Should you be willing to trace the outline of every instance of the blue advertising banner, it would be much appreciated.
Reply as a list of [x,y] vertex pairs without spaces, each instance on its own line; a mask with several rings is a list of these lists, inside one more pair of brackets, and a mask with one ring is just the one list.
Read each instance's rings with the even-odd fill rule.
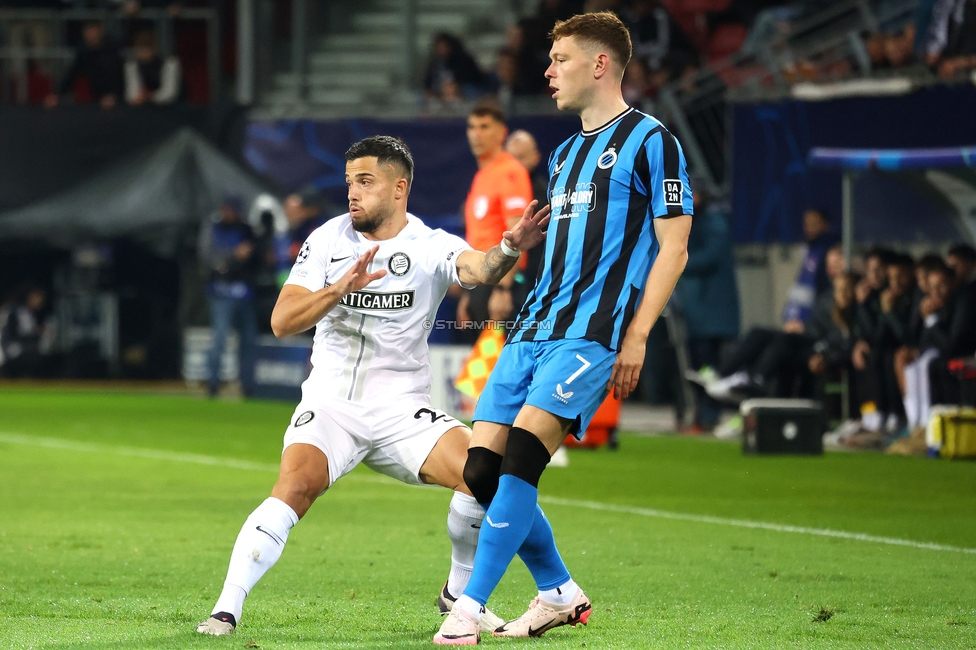
[[[411,150],[415,161],[415,178],[409,201],[409,210],[430,225],[463,235],[463,205],[477,167],[466,140],[466,118],[426,118],[409,120],[354,119],[330,121],[288,120],[251,122],[247,127],[245,157],[256,171],[267,176],[289,191],[312,184],[340,210],[344,210],[346,195],[344,176],[344,153],[353,142],[372,135],[392,135],[402,138]],[[550,151],[581,128],[578,116],[514,117],[509,122],[509,130],[526,129],[536,138],[545,163]]]

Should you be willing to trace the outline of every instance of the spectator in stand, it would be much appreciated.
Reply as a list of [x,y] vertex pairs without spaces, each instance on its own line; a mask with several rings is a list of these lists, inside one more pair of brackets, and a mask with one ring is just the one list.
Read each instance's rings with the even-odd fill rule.
[[647,99],[651,89],[649,83],[647,67],[640,59],[633,58],[628,64],[625,70],[621,86],[622,93],[624,101],[629,105],[640,109]]
[[120,101],[123,92],[122,61],[118,47],[107,39],[104,24],[99,21],[89,21],[84,24],[82,32],[83,44],[78,50],[73,63],[63,79],[58,94],[49,95],[45,102],[46,107],[54,107],[59,103],[60,97],[72,92],[81,77],[86,77],[93,99],[104,109],[110,109]]
[[966,244],[958,244],[949,249],[946,260],[947,264],[955,273],[957,278],[960,283],[960,289],[972,292],[976,289],[976,248]]
[[431,48],[431,54],[424,77],[424,89],[429,99],[453,100],[458,90],[465,97],[475,97],[484,89],[485,78],[471,54],[466,50],[460,39],[442,31],[434,37]]
[[[717,205],[710,202],[701,182],[693,179],[695,216],[688,242],[688,263],[675,289],[685,316],[691,367],[707,373],[709,368],[719,368],[722,349],[739,336],[740,316],[731,233],[727,214]],[[693,432],[712,431],[718,422],[721,412],[720,404],[698,387],[696,391],[696,409]]]
[[44,311],[47,300],[46,291],[37,287],[27,286],[16,293],[8,303],[0,307],[0,376],[12,378],[49,376],[50,366],[49,358],[44,354],[43,345],[45,330],[49,326],[45,324]]
[[[886,280],[884,288],[877,294],[877,302],[865,301],[859,305],[859,316],[856,334],[857,340],[852,353],[852,365],[855,370],[854,383],[861,416],[860,427],[866,431],[877,432],[883,427],[889,435],[899,429],[904,415],[902,402],[894,369],[894,357],[897,350],[911,343],[910,328],[915,283],[913,259],[909,255],[886,252]],[[866,309],[875,310],[867,319],[863,313]]]
[[241,220],[243,205],[240,197],[232,195],[225,197],[212,226],[201,228],[201,240],[199,246],[199,258],[207,276],[213,341],[207,360],[208,376],[208,391],[212,398],[219,391],[221,362],[227,338],[233,326],[237,331],[239,338],[239,377],[244,395],[249,396],[253,391],[255,350],[257,330],[253,286],[256,265],[260,263],[255,254],[255,237],[250,227]]
[[954,272],[944,264],[927,272],[928,293],[919,304],[919,317],[915,322],[915,346],[900,349],[896,355],[896,369],[899,373],[909,430],[922,427],[928,423],[930,405],[937,403],[959,403],[958,383],[947,371],[946,365],[949,360],[976,352],[976,304],[960,291]]
[[950,79],[963,72],[976,68],[976,0],[937,0],[933,8],[925,46],[926,62],[944,79]]
[[625,21],[631,33],[633,42],[633,57],[644,62],[648,69],[655,70],[660,68],[669,53],[676,52],[695,55],[695,50],[681,28],[671,17],[658,0],[634,0],[622,12]]
[[806,243],[803,259],[798,277],[790,291],[783,313],[784,330],[788,332],[802,332],[805,324],[810,316],[818,298],[831,287],[826,261],[828,251],[838,243],[839,237],[831,231],[830,224],[825,209],[809,208],[803,213],[803,231]]
[[[532,188],[528,170],[503,148],[508,134],[504,113],[494,104],[483,103],[475,107],[468,116],[466,132],[470,147],[478,165],[465,205],[466,241],[476,250],[488,250],[500,241],[503,233],[514,226],[532,199]],[[525,266],[527,257],[523,253],[522,260],[496,285],[485,285],[464,293],[458,303],[458,322],[507,321],[515,308],[521,306],[515,304],[518,288],[514,286],[516,277]],[[462,331],[462,339],[473,344],[480,332],[477,328]]]
[[[52,47],[53,39],[50,23],[44,20],[14,20],[6,23],[6,38],[10,51],[10,70],[12,74],[14,100],[21,104],[34,101],[34,88],[39,83],[50,83],[49,73],[45,64],[35,60],[30,60],[27,54],[28,48],[41,49]],[[0,9],[35,10],[55,10],[61,8],[62,4],[60,0],[0,0]]]
[[[516,130],[508,137],[505,147],[506,152],[515,157],[529,172],[532,189],[532,195],[538,206],[544,206],[548,204],[548,169],[539,165],[542,158],[535,139],[527,130]],[[521,271],[522,281],[516,283],[520,290],[519,294],[526,294],[513,297],[513,302],[517,308],[521,305],[535,282],[545,250],[545,245],[539,245],[532,248],[528,253],[525,268]]]
[[505,108],[510,107],[513,97],[517,94],[518,72],[517,54],[509,48],[504,48],[498,53],[494,72],[489,76],[487,86],[489,90],[494,96],[499,106]]
[[324,213],[321,198],[314,186],[302,188],[299,192],[290,195],[285,199],[284,206],[285,213],[289,226],[289,237],[287,257],[285,263],[289,271],[296,260],[303,245],[313,231],[325,223],[328,217]]
[[126,101],[131,105],[136,106],[148,104],[170,104],[179,98],[181,91],[181,70],[179,60],[172,56],[163,59],[159,54],[155,34],[150,31],[142,31],[135,34],[132,51],[134,56],[126,61],[124,70],[125,76],[125,89]]
[[831,299],[821,301],[811,318],[806,331],[812,344],[807,351],[807,367],[813,375],[820,376],[846,369],[850,366],[854,337],[856,310],[855,288],[859,280],[858,275],[846,270],[834,279]]
[[865,275],[856,288],[858,332],[874,332],[880,315],[880,294],[884,290],[887,280],[887,267],[895,255],[890,251],[879,246],[868,251],[865,257]]

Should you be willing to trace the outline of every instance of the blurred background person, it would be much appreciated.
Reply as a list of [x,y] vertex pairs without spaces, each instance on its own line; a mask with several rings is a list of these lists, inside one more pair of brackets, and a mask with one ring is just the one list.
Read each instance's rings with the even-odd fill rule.
[[[705,191],[694,189],[695,215],[688,243],[688,262],[676,288],[685,317],[687,331],[690,367],[701,372],[720,367],[723,348],[739,336],[740,310],[731,235],[727,216],[720,206],[713,204]],[[696,385],[696,409],[692,433],[711,432],[718,422],[721,412],[721,405],[700,387]],[[692,180],[694,188],[703,188],[703,183]]]
[[124,69],[125,85],[125,96],[128,104],[136,106],[147,104],[169,104],[179,99],[181,92],[181,70],[179,60],[173,56],[162,58],[159,53],[155,34],[151,31],[141,31],[136,33],[133,44],[132,55],[125,63]]
[[105,26],[101,21],[93,20],[85,23],[82,30],[83,44],[78,50],[71,66],[61,81],[57,94],[50,94],[45,102],[46,107],[56,106],[64,95],[73,94],[75,101],[80,103],[83,98],[78,94],[76,85],[83,76],[86,80],[91,94],[91,99],[105,109],[113,108],[123,96],[123,65],[118,45],[107,37]]
[[257,329],[253,285],[257,262],[255,237],[251,228],[241,220],[243,205],[240,196],[228,195],[223,201],[211,226],[202,228],[199,249],[199,257],[208,278],[208,295],[211,317],[212,345],[207,358],[208,390],[212,397],[217,395],[220,386],[221,362],[230,330],[234,328],[238,334],[239,377],[244,395],[249,396],[253,391],[253,374]]
[[474,58],[467,50],[460,38],[445,32],[435,34],[431,47],[431,53],[424,76],[423,87],[429,99],[456,100],[459,92],[462,97],[474,97],[484,90],[485,77]]
[[0,308],[0,376],[9,378],[40,377],[50,376],[52,367],[51,360],[46,352],[45,339],[50,339],[49,330],[52,326],[46,319],[47,294],[42,288],[28,285],[15,292]]
[[[526,169],[530,176],[532,191],[532,198],[537,201],[539,209],[548,204],[548,184],[549,180],[547,166],[541,165],[542,157],[535,139],[527,130],[515,130],[507,139],[505,145],[505,151],[515,157]],[[521,281],[517,282],[516,295],[513,300],[516,310],[520,307],[535,282],[545,249],[544,243],[532,248],[527,254],[525,267],[520,273]]]
[[285,265],[289,271],[294,263],[305,241],[312,232],[326,222],[329,216],[324,213],[324,207],[319,194],[314,186],[306,186],[299,191],[288,196],[284,202],[284,209],[288,224],[288,250]]
[[[480,104],[473,109],[467,119],[467,137],[470,148],[478,163],[478,171],[473,180],[465,205],[465,229],[467,242],[476,250],[488,251],[501,240],[502,234],[514,226],[534,196],[528,170],[513,156],[503,149],[508,132],[503,112],[495,104]],[[515,276],[525,268],[527,254],[523,253],[522,258],[497,285],[484,285],[463,293],[459,301],[457,321],[462,322],[507,321],[521,305],[514,302]],[[473,343],[481,331],[476,328],[461,329],[461,341]]]

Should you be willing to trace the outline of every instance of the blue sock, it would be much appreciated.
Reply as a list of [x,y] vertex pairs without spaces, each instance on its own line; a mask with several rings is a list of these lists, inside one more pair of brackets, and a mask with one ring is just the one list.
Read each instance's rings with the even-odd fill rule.
[[473,573],[464,594],[484,606],[514,557],[529,535],[537,516],[538,489],[527,482],[509,474],[504,474],[500,477],[498,490],[488,510],[480,532]]
[[517,553],[532,575],[539,590],[544,591],[556,588],[568,582],[571,578],[570,574],[557,550],[552,529],[541,508],[536,504],[533,524],[525,540]]

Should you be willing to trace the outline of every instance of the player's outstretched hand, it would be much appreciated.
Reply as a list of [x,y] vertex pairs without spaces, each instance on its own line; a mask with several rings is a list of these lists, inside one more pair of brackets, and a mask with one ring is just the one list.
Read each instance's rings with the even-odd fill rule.
[[539,202],[533,199],[526,208],[520,220],[512,230],[503,232],[503,237],[508,245],[512,248],[521,251],[526,251],[532,248],[545,239],[547,226],[549,222],[550,206],[546,205],[537,212],[533,210]]
[[353,265],[340,279],[335,286],[345,295],[362,289],[373,281],[384,277],[387,273],[384,268],[374,273],[368,272],[368,268],[375,256],[379,248],[378,244],[370,249],[360,257],[357,260]]
[[625,399],[633,392],[637,384],[645,357],[645,343],[630,336],[625,336],[621,348],[617,355],[607,387],[608,391],[612,389],[615,399]]

